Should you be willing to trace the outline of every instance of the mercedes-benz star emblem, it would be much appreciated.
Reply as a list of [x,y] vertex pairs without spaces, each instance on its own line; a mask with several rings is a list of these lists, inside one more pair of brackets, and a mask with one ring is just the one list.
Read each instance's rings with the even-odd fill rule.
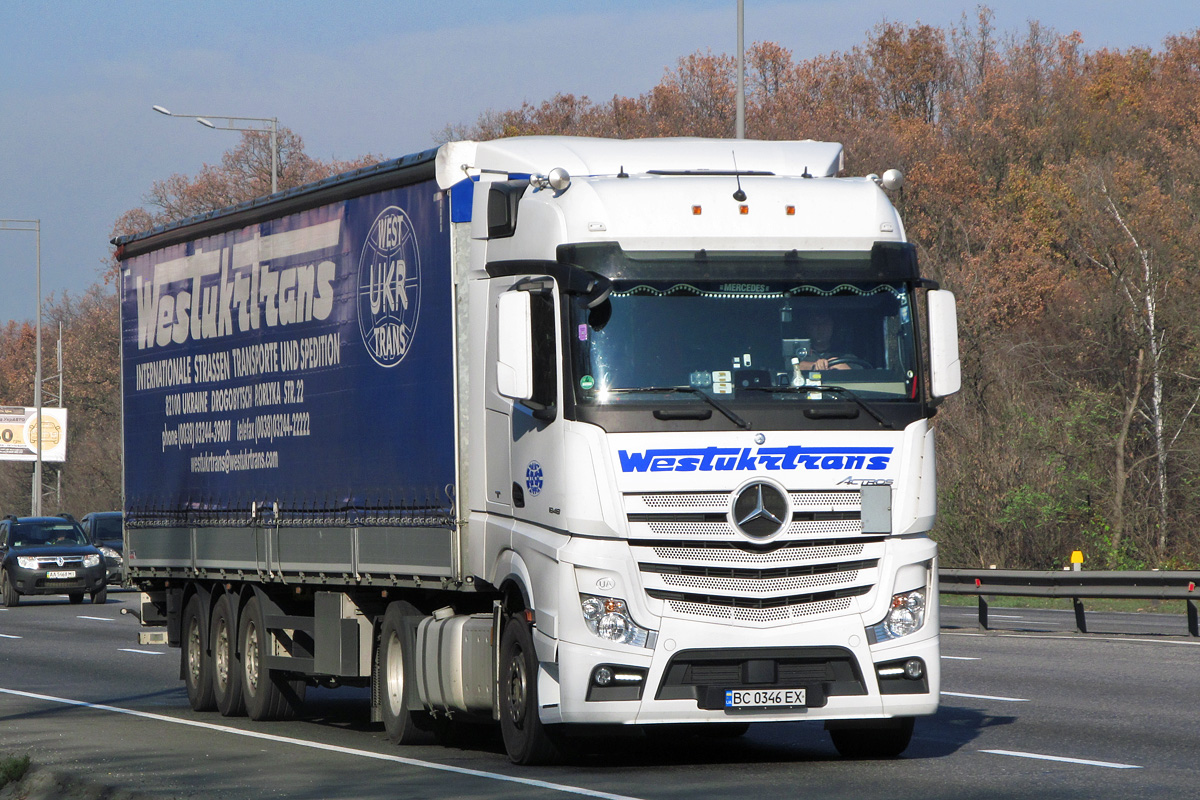
[[759,482],[748,485],[737,496],[731,512],[732,521],[736,528],[749,537],[756,539],[768,538],[780,532],[788,522],[790,514],[790,501],[786,494],[772,484]]

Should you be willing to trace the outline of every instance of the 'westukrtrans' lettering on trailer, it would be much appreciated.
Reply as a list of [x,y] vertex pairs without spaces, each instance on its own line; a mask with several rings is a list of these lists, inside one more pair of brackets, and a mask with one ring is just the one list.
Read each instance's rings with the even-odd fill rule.
[[325,321],[333,310],[336,266],[332,260],[273,269],[269,262],[326,251],[337,246],[341,236],[341,221],[337,219],[296,230],[256,237],[208,252],[200,252],[154,265],[149,276],[136,274],[133,287],[136,301],[138,350],[229,336],[233,334],[315,320]]
[[702,448],[663,448],[634,451],[618,450],[622,472],[677,472],[744,471],[827,470],[831,471],[864,470],[878,471],[888,469],[893,447],[805,447],[796,445],[786,447],[734,448],[713,446]]

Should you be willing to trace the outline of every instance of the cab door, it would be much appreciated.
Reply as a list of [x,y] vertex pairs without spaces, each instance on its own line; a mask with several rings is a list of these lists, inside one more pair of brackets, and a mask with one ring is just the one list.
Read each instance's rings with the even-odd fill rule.
[[509,496],[513,518],[560,530],[563,491],[565,478],[562,456],[562,431],[560,401],[561,371],[559,317],[559,299],[553,279],[546,277],[517,278],[496,294],[497,340],[496,376],[498,393],[511,401],[508,431]]

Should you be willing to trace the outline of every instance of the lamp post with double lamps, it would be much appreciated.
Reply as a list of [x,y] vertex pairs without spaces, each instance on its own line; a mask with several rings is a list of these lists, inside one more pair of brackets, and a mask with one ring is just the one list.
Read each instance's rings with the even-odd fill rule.
[[[199,115],[174,113],[159,105],[154,105],[153,110],[164,115],[172,117],[190,118],[209,128],[223,130],[270,133],[271,167],[271,194],[278,192],[278,162],[277,135],[278,123],[277,118],[259,118],[213,115]],[[256,127],[249,123],[257,123],[266,127]],[[213,120],[222,121],[222,125],[218,126]]]

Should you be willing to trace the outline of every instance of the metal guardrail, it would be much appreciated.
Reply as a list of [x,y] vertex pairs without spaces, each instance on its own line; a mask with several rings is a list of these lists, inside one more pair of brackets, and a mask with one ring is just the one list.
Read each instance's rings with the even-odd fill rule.
[[1088,632],[1082,599],[1181,599],[1187,602],[1187,621],[1189,632],[1193,637],[1200,637],[1200,615],[1196,606],[1200,597],[1200,572],[1164,571],[1035,571],[980,569],[940,569],[939,574],[940,592],[949,594],[978,596],[980,628],[988,629],[988,596],[1052,597],[1070,598],[1073,603],[1077,628],[1082,633]]

